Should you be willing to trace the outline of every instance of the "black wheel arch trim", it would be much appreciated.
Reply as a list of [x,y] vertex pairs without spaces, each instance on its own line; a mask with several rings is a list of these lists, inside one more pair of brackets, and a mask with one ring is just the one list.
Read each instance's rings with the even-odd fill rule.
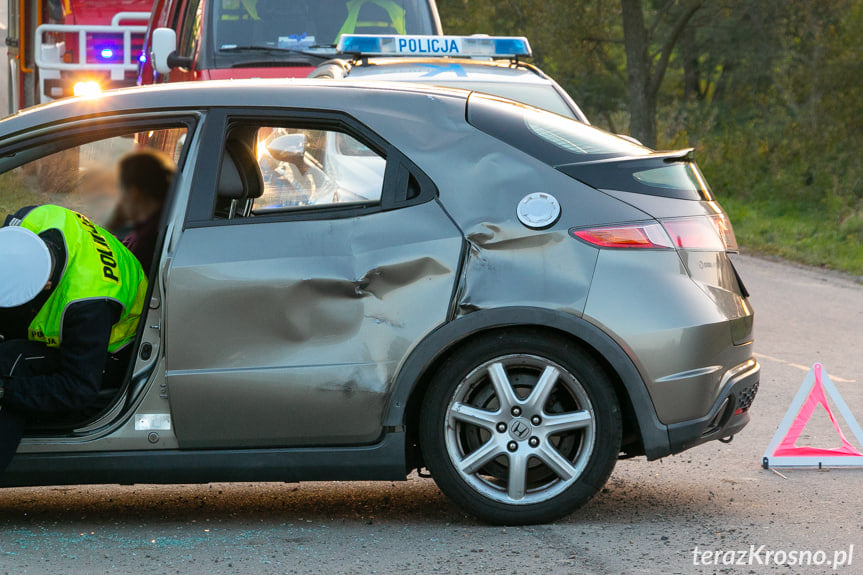
[[477,311],[458,318],[438,328],[430,334],[413,349],[398,371],[384,415],[383,426],[404,427],[408,403],[416,387],[429,368],[444,354],[466,338],[489,329],[520,326],[537,326],[551,328],[568,334],[582,341],[601,354],[616,372],[627,392],[635,413],[646,456],[650,460],[662,457],[671,453],[667,426],[660,422],[642,377],[630,357],[611,337],[595,325],[582,318],[569,313],[532,307],[504,307]]

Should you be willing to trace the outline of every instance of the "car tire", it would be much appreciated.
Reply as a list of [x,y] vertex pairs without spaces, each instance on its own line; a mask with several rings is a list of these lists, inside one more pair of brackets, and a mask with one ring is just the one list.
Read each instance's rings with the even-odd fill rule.
[[540,330],[500,331],[480,336],[448,357],[432,377],[422,405],[419,424],[420,444],[426,465],[440,489],[467,512],[489,523],[507,525],[546,523],[567,515],[586,503],[605,484],[618,458],[621,438],[621,415],[614,388],[598,362],[571,340],[550,336]]

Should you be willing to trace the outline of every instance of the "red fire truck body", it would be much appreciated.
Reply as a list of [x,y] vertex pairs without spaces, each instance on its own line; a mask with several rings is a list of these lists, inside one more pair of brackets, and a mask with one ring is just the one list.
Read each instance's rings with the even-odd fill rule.
[[138,66],[153,0],[17,0],[10,0],[8,46],[9,112],[13,113],[29,106],[80,93],[136,84]]

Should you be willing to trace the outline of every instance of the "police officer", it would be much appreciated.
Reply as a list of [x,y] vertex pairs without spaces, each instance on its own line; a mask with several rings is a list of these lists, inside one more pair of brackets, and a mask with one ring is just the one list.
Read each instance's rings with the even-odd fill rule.
[[82,215],[59,206],[45,205],[26,208],[7,218],[0,232],[0,397],[0,473],[8,465],[20,442],[26,420],[35,416],[47,417],[78,412],[94,406],[102,387],[119,387],[126,373],[147,288],[146,280],[139,262],[117,239]]

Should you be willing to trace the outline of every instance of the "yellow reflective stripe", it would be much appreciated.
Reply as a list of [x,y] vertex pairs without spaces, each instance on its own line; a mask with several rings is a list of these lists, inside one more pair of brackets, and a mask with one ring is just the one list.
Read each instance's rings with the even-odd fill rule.
[[246,11],[253,20],[260,20],[260,17],[258,15],[256,5],[258,0],[240,0],[241,4]]
[[[242,6],[248,16],[253,20],[261,20],[257,13],[256,0],[239,0],[236,4],[236,6],[227,6],[227,1],[222,4],[223,9],[235,10],[240,6]],[[245,15],[228,14],[222,13],[219,20],[226,21],[232,21],[245,20]]]
[[[352,34],[356,32],[357,27],[392,27],[399,34],[406,34],[405,14],[405,10],[400,6],[391,0],[349,0],[346,4],[348,11],[348,15],[334,42],[337,42],[341,35],[346,34]],[[374,4],[384,9],[390,17],[391,22],[381,22],[359,21],[359,11],[367,3]]]

